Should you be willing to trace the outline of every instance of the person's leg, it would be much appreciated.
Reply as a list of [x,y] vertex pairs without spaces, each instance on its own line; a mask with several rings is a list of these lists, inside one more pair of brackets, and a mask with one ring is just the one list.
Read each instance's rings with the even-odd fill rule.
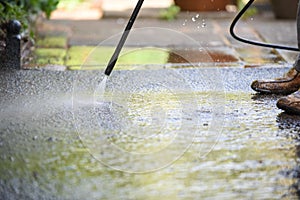
[[[286,97],[280,98],[277,103],[277,107],[289,113],[300,115],[300,91],[298,91]],[[297,24],[297,31],[298,47],[300,50],[300,0],[299,1],[298,5]],[[294,67],[295,71],[299,73],[300,71],[300,55],[299,55],[294,65]]]
[[[253,82],[251,86],[252,89],[256,91],[261,93],[272,94],[290,94],[299,90],[300,86],[300,54],[299,54],[296,60],[292,69],[282,78],[280,78],[272,80],[258,80]],[[297,24],[297,37],[298,47],[300,50],[300,4],[298,3]]]

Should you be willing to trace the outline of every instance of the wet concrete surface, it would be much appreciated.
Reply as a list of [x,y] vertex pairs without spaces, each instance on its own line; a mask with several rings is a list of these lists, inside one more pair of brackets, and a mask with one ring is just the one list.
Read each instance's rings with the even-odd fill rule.
[[[296,54],[258,48],[243,44],[232,39],[228,32],[231,19],[214,13],[212,18],[202,13],[186,13],[184,17],[171,22],[156,19],[139,18],[126,44],[129,51],[123,52],[116,69],[106,83],[106,89],[103,95],[103,70],[126,23],[127,15],[95,21],[73,21],[59,20],[45,21],[39,25],[39,33],[43,40],[39,45],[43,48],[60,48],[60,59],[58,65],[67,65],[72,71],[25,70],[0,73],[0,199],[273,199],[299,199],[299,117],[286,114],[276,108],[276,100],[282,96],[256,95],[249,86],[254,79],[267,79],[282,76],[291,66]],[[275,21],[270,18],[253,18],[240,22],[237,32],[243,37],[255,40],[291,44],[295,43],[294,21]],[[43,64],[55,63],[46,57]]]
[[299,179],[298,175],[299,145],[299,117],[284,114],[274,106],[279,96],[267,96],[255,95],[249,86],[254,79],[279,77],[289,68],[276,65],[264,68],[219,68],[213,67],[143,70],[116,70],[108,80],[104,96],[99,92],[103,75],[102,71],[67,71],[63,72],[40,70],[1,72],[0,77],[0,113],[0,155],[1,159],[0,172],[0,199],[92,199],[221,199],[277,199],[282,198],[297,199]]

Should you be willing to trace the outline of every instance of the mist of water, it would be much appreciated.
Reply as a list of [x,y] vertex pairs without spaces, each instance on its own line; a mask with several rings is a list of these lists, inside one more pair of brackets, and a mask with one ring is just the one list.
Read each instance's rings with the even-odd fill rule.
[[94,102],[97,103],[103,103],[104,101],[104,95],[105,91],[108,78],[108,77],[106,74],[103,79],[96,89],[94,93]]

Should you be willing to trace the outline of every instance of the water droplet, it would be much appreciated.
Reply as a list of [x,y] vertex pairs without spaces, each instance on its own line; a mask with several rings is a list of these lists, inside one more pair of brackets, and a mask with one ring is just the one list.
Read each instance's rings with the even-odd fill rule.
[[185,20],[183,24],[183,26],[185,26],[187,22],[187,20]]
[[199,18],[200,15],[198,14],[197,13],[196,18]]
[[204,19],[203,18],[201,27],[204,28],[206,27],[206,23]]
[[252,22],[254,20],[252,16],[250,19]]
[[194,17],[192,17],[192,21],[195,22],[196,22],[196,18]]

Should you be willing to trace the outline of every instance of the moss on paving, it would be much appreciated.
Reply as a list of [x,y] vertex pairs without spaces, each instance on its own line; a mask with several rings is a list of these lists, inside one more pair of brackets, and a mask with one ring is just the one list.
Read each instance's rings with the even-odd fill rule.
[[73,66],[70,68],[75,69],[81,69],[81,65],[82,67],[83,65],[88,68],[90,67],[97,68],[102,65],[104,66],[108,61],[114,50],[114,48],[112,47],[105,47],[97,48],[93,46],[74,46],[69,49],[67,56],[66,65],[69,66]]
[[35,60],[35,64],[40,65],[55,64],[60,65],[64,65],[64,62],[66,54],[66,50],[65,49],[51,48],[39,48],[35,50],[35,54],[36,58]]
[[67,39],[66,37],[58,36],[46,36],[48,37],[38,39],[37,42],[37,47],[44,48],[66,48],[67,46]]
[[[109,61],[114,51],[115,47],[103,47],[81,46],[74,46],[69,49],[67,56],[66,65],[72,70],[81,70],[88,69],[92,70],[99,69],[104,69]],[[132,69],[132,65],[144,65],[159,64],[163,64],[167,63],[168,58],[170,54],[168,52],[160,49],[154,48],[146,48],[142,49],[132,48],[124,48],[121,53],[118,61],[115,68],[117,70],[121,70]]]

